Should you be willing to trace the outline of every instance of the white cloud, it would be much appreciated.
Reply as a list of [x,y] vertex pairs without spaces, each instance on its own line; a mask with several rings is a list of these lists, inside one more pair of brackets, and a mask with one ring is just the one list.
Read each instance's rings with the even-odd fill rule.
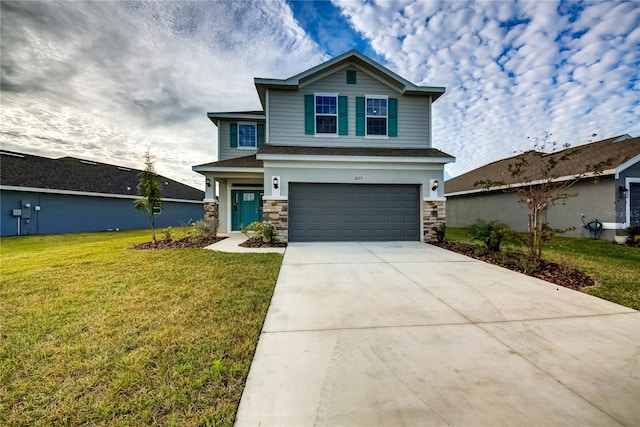
[[69,155],[142,168],[142,154],[148,146],[157,160],[157,171],[199,187],[203,179],[191,171],[191,165],[215,160],[215,128],[206,117],[206,111],[259,109],[260,105],[253,84],[253,76],[287,77],[326,59],[322,51],[297,24],[288,5],[283,2],[228,2],[36,2],[2,3],[2,101],[0,141],[5,149],[22,150],[44,155]]
[[[446,168],[453,176],[528,147],[526,137],[542,136],[551,131],[560,142],[585,143],[595,131],[602,138],[624,133],[640,134],[640,125],[637,121],[640,95],[638,89],[640,4],[632,2],[561,3],[556,1],[532,2],[429,2],[417,1],[403,5],[404,14],[397,15],[380,5],[351,0],[334,0],[355,29],[369,39],[377,54],[386,59],[393,70],[419,84],[447,86],[447,93],[434,104],[434,145],[458,158],[457,163]],[[394,47],[393,38],[402,43],[401,51]],[[394,16],[395,22],[389,26],[388,16]]]

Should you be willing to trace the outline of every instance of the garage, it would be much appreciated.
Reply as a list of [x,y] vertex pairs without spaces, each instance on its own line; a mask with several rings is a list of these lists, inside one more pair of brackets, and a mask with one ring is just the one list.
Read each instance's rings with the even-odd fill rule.
[[289,183],[289,242],[321,241],[420,241],[420,218],[419,185],[338,184]]

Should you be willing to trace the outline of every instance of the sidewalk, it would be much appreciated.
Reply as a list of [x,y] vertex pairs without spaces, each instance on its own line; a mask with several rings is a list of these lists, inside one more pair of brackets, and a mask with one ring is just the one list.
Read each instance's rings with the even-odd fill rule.
[[247,237],[241,233],[229,233],[227,234],[219,234],[220,237],[227,237],[227,238],[211,245],[208,246],[204,249],[208,249],[222,252],[239,253],[279,253],[284,254],[286,249],[285,247],[262,248],[245,248],[238,245],[247,240]]

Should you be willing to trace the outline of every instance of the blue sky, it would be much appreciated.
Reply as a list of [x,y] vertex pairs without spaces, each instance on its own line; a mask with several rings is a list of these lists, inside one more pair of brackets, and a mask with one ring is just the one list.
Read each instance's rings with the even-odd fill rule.
[[74,156],[140,168],[146,147],[157,157],[158,172],[199,187],[204,179],[190,171],[192,165],[216,160],[216,130],[206,117],[206,111],[251,110],[261,108],[253,84],[253,77],[286,78],[354,47],[416,84],[447,87],[447,93],[433,105],[434,146],[457,157],[457,162],[445,168],[451,177],[527,148],[527,137],[540,137],[551,132],[555,141],[576,145],[620,134],[640,135],[640,1],[573,2],[543,1],[361,1],[303,2],[272,0],[268,1],[2,2],[0,38],[2,76],[0,108],[0,143],[3,148],[50,156]]

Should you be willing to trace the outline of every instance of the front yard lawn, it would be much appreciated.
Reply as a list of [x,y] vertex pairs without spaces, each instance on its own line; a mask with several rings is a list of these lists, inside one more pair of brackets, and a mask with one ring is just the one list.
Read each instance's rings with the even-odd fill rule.
[[281,254],[229,254],[200,249],[177,249],[146,251],[127,250],[128,246],[150,240],[148,229],[125,232],[13,237],[0,239],[0,425],[108,425],[112,426],[173,425],[232,425],[282,259]]
[[[581,291],[640,311],[640,248],[620,245],[608,240],[595,240],[587,238],[575,238],[556,236],[546,246],[542,257],[549,261],[572,266],[592,277],[595,282],[595,286],[585,287]],[[446,240],[454,242],[471,242],[467,228],[446,228]]]

